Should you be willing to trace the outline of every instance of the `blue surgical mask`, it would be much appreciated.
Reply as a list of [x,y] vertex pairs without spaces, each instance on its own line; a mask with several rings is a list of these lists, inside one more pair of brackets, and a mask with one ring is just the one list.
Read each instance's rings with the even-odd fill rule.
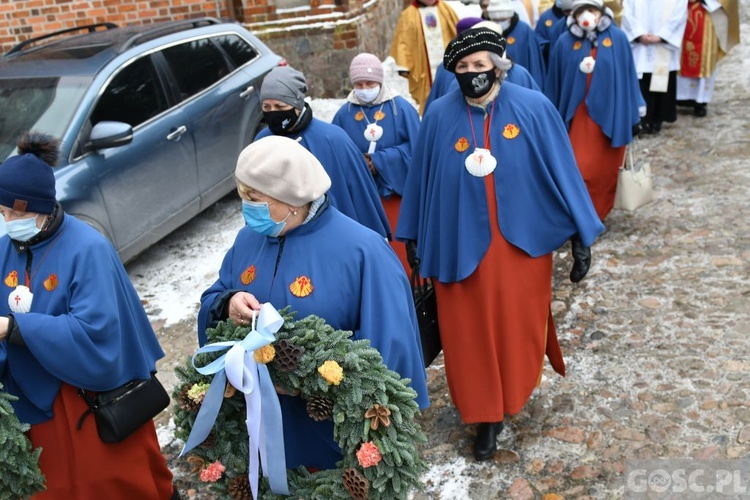
[[260,234],[268,236],[277,237],[284,228],[286,224],[286,219],[291,215],[291,211],[285,219],[280,222],[276,222],[271,218],[269,206],[269,202],[255,202],[244,200],[242,202],[242,209],[243,217],[246,223],[251,229]]
[[30,240],[42,230],[36,226],[36,217],[34,217],[23,219],[17,219],[10,221],[5,221],[5,224],[7,233],[11,239],[22,242],[26,242]]
[[355,95],[360,102],[366,103],[370,103],[374,101],[379,94],[381,89],[380,85],[379,85],[372,88],[354,89]]

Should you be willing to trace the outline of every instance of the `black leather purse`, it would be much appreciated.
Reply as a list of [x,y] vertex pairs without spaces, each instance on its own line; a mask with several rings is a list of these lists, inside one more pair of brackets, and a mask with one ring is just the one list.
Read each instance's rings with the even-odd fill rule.
[[440,353],[442,349],[437,314],[437,302],[434,288],[431,280],[420,278],[419,267],[417,264],[412,270],[411,283],[414,302],[420,333],[424,363],[425,368],[429,366]]
[[86,402],[89,408],[82,415],[78,422],[77,429],[81,428],[88,415],[93,413],[96,421],[97,431],[102,442],[109,443],[119,443],[156,416],[169,405],[170,397],[156,377],[154,371],[149,379],[131,381],[113,390],[91,394],[79,387],[78,393]]

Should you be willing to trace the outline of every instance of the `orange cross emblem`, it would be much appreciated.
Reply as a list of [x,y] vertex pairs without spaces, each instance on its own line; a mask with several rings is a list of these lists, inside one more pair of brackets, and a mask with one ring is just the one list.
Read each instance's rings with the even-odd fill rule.
[[515,37],[511,36],[510,35],[507,39],[507,43],[511,45],[515,43]]
[[358,111],[355,115],[355,117],[354,117],[356,121],[362,121],[364,118],[364,114],[362,111]]
[[292,294],[298,297],[305,297],[311,294],[314,289],[310,279],[305,276],[299,276],[290,284],[289,288]]
[[611,38],[608,37],[604,39],[602,43],[604,47],[611,47],[613,43],[611,39]]
[[458,141],[454,144],[454,148],[455,148],[457,152],[461,153],[466,151],[469,147],[469,142],[467,138],[463,137],[462,137],[458,139]]
[[6,278],[4,279],[4,283],[9,287],[14,288],[18,286],[18,275],[17,271],[13,270],[14,271],[10,271]]
[[58,277],[54,274],[50,274],[46,280],[43,283],[44,288],[48,291],[52,291],[57,287],[58,283]]
[[545,25],[546,27],[550,27],[554,24],[553,23],[552,19],[549,19],[545,21]]
[[256,276],[256,269],[253,264],[244,270],[240,276],[240,280],[243,285],[248,285],[253,282]]
[[374,119],[377,120],[382,120],[384,117],[385,119],[385,113],[379,110],[374,115]]
[[516,138],[519,134],[520,130],[518,126],[514,124],[507,124],[504,128],[502,134],[504,138],[508,139],[512,139]]
[[573,46],[573,50],[580,50],[582,46],[582,43],[580,41],[576,41]]

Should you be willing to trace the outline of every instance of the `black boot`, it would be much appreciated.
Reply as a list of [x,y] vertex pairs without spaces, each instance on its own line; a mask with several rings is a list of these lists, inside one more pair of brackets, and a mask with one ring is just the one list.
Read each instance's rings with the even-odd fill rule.
[[694,115],[697,117],[705,117],[707,114],[707,103],[696,103],[694,106]]
[[504,426],[502,420],[501,422],[485,423],[479,423],[477,427],[477,433],[474,444],[473,450],[474,456],[477,461],[482,461],[490,459],[495,453],[497,449],[496,439],[503,429]]

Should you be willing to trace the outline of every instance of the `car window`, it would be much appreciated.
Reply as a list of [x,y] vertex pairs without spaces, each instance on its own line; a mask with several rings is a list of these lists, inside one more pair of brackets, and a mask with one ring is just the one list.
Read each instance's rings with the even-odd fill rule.
[[230,69],[221,51],[208,39],[204,38],[173,46],[161,51],[175,77],[176,83],[179,89],[181,101],[198,93],[217,82],[229,73]]
[[0,163],[14,151],[18,137],[27,130],[35,130],[61,138],[92,80],[88,77],[74,76],[70,77],[0,78]]
[[105,120],[125,122],[135,127],[167,109],[167,99],[159,83],[159,78],[155,68],[149,57],[142,57],[121,70],[108,85],[98,102],[92,115],[92,126],[101,121]]
[[244,39],[237,35],[225,35],[212,38],[228,55],[236,68],[240,67],[257,57],[258,53],[256,49]]

